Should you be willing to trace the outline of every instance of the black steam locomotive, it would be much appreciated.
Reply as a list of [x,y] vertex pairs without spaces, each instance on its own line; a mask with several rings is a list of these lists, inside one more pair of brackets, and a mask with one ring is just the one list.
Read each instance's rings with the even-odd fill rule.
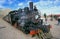
[[38,31],[39,29],[43,31],[43,33],[47,33],[50,32],[50,25],[46,25],[44,24],[43,26],[43,19],[41,19],[41,15],[38,15],[41,13],[39,13],[37,8],[36,7],[35,5],[33,9],[33,2],[30,2],[30,8],[28,7],[23,8],[25,9],[21,9],[21,8],[17,10],[9,12],[8,16],[7,16],[9,20],[9,24],[10,22],[13,26],[16,22],[17,26],[16,24],[17,27],[15,28],[17,28],[27,34],[28,34],[33,30]]

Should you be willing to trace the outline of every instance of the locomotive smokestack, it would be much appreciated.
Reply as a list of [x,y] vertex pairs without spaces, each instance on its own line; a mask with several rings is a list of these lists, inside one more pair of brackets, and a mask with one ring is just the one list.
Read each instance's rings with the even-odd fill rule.
[[30,2],[29,5],[31,12],[33,9],[33,2]]

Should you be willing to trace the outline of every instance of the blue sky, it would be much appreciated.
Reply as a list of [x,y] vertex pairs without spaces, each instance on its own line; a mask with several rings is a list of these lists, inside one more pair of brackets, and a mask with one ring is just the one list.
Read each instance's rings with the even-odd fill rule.
[[50,13],[57,14],[58,13],[59,15],[60,11],[60,0],[0,0],[0,8],[5,8],[3,9],[8,8],[12,10],[14,10],[19,8],[23,8],[27,6],[28,6],[29,2],[32,2],[30,1],[34,2],[34,6],[35,4],[37,8],[40,12],[41,10],[41,14],[42,13],[52,14]]

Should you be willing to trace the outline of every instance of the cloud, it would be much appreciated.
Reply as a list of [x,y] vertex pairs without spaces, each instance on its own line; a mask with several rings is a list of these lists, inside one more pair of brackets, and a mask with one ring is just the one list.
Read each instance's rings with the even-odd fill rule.
[[18,6],[23,6],[24,4],[23,3],[19,3]]
[[30,0],[27,2],[27,6],[29,7],[29,2],[33,2]]
[[41,7],[53,5],[53,2],[51,1],[40,1],[36,3],[34,3],[34,5],[38,5],[43,6]]
[[29,4],[29,2],[33,2],[31,0],[26,3]]
[[[40,11],[41,11],[42,14],[46,13],[49,14],[53,13],[54,14],[60,13],[59,9],[60,11],[60,5],[59,5],[60,1],[58,0],[55,1],[43,1],[35,2],[34,5],[36,5],[37,9]],[[58,4],[59,6],[57,6]]]
[[60,0],[56,0],[55,2],[54,0],[54,5],[56,6],[60,6]]
[[0,0],[0,4],[2,4],[6,2],[6,0]]
[[18,8],[24,8],[25,6],[26,5],[22,2],[20,3],[18,3]]
[[8,3],[11,4],[15,1],[13,0],[8,0]]
[[60,6],[55,6],[50,8],[53,13],[54,11],[55,15],[56,13],[60,13]]
[[12,4],[14,2],[10,1],[9,0],[9,4]]
[[10,4],[15,3],[15,1],[18,1],[16,0],[8,0],[9,5]]
[[53,7],[48,8],[46,9],[42,9],[40,6],[39,8],[39,12],[40,10],[43,15],[45,13],[49,15],[50,14],[59,14],[60,12],[60,7],[55,6]]
[[5,2],[5,0],[0,0],[0,3]]
[[0,9],[6,8],[4,6],[0,5]]

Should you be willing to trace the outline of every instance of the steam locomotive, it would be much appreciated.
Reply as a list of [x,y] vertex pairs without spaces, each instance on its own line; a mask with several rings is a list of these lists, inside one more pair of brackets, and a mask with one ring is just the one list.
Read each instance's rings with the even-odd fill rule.
[[33,34],[34,34],[38,33],[38,30],[42,30],[44,34],[45,33],[51,32],[50,31],[50,24],[46,25],[44,24],[43,26],[43,19],[41,19],[41,15],[38,15],[41,13],[39,13],[37,8],[36,7],[35,5],[33,9],[33,2],[30,2],[30,8],[28,7],[23,8],[25,9],[21,9],[21,8],[17,10],[9,12],[8,17],[9,21],[12,25],[16,24],[17,27],[15,27],[27,34],[32,34],[31,32],[35,32]]

